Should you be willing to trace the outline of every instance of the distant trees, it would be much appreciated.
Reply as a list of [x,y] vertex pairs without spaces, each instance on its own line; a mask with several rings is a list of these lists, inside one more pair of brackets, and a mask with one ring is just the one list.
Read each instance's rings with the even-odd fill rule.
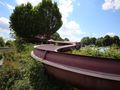
[[0,47],[4,47],[5,43],[3,38],[1,36],[0,38]]
[[7,42],[6,40],[5,46],[9,47],[13,47],[14,45],[14,41],[10,40],[8,40]]
[[120,40],[118,36],[114,36],[112,37],[108,35],[104,36],[106,37],[101,37],[96,39],[95,37],[89,38],[91,37],[83,37],[81,40],[81,44],[84,45],[91,45],[104,46],[108,46],[113,44],[120,45]]
[[103,37],[99,37],[101,38],[96,39],[96,41],[95,45],[100,46],[104,46],[103,42],[104,38]]
[[43,38],[45,39],[49,39],[51,35],[55,33],[62,25],[61,14],[59,11],[59,9],[56,2],[52,3],[52,0],[42,0],[42,2],[38,4],[38,5],[34,7],[29,3],[20,5],[21,6],[16,6],[11,16],[10,17],[10,24],[11,32],[17,37],[24,39],[36,38],[43,39]]
[[64,41],[69,41],[69,39],[67,38],[65,38]]
[[84,37],[81,39],[81,43],[84,45],[89,45],[90,43],[90,38],[88,37]]
[[59,33],[55,32],[57,33],[54,33],[51,37],[51,39],[59,41],[64,40],[60,37]]
[[120,45],[120,40],[118,36],[114,36],[113,39],[113,43],[119,45]]

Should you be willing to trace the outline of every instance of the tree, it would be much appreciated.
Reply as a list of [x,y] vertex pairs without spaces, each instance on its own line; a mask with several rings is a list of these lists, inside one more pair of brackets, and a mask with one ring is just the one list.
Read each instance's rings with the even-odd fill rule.
[[90,39],[90,44],[95,45],[96,43],[96,39],[97,38],[93,37],[91,38]]
[[48,39],[53,34],[61,27],[62,23],[61,17],[62,17],[59,11],[59,9],[56,2],[52,3],[52,1],[50,0],[42,0],[41,4],[40,2],[36,7],[33,7],[30,3],[19,5],[21,6],[16,6],[11,16],[10,17],[10,24],[11,32],[16,36],[23,39],[38,38],[46,38]]
[[55,32],[57,33],[54,33],[51,37],[51,39],[61,41],[59,40],[64,40],[60,37],[59,33]]
[[12,47],[14,46],[14,41],[8,40],[5,44],[5,46]]
[[65,38],[64,41],[69,41],[69,39],[67,38]]
[[103,42],[105,47],[106,46],[112,45],[112,38],[108,35],[107,34],[104,38]]
[[90,38],[88,37],[84,37],[81,39],[81,43],[84,45],[89,45],[90,43]]
[[49,39],[51,35],[55,33],[62,25],[62,22],[61,17],[62,17],[59,11],[59,7],[58,9],[57,4],[55,1],[54,5],[51,0],[42,0],[42,3],[40,3],[35,7],[36,15],[37,13],[36,17],[38,20],[37,24],[38,26],[38,31],[40,31],[39,34],[40,38],[42,35],[42,37],[47,38]]
[[113,43],[117,45],[120,45],[120,40],[118,36],[114,36],[113,39]]
[[100,39],[99,37],[96,41],[96,45],[99,46],[104,46],[103,41],[104,38],[102,36]]
[[0,47],[3,47],[5,44],[4,40],[1,36],[0,38]]
[[33,13],[34,11],[32,5],[29,3],[25,4],[27,5],[23,4],[19,6],[16,6],[11,16],[10,17],[10,24],[11,32],[17,36],[17,37],[28,38],[33,37],[37,34],[35,30],[34,23],[35,25],[34,20]]

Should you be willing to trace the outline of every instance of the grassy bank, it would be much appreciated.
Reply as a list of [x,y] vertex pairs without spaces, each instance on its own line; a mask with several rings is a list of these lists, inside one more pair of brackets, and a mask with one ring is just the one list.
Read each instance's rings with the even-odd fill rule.
[[[33,59],[30,55],[30,54],[33,49],[33,45],[31,44],[24,44],[24,45],[17,47],[12,51],[7,53],[4,53],[4,56],[5,58],[3,66],[0,69],[0,90],[78,90],[76,89],[75,89],[71,86],[61,81],[56,79],[51,76],[47,75],[45,72],[44,66],[39,62]],[[22,47],[22,51],[21,49]]]
[[91,56],[98,57],[111,58],[116,59],[120,59],[120,47],[116,45],[110,45],[112,46],[104,47],[90,46],[86,46],[81,48],[78,50],[75,49],[75,50],[68,51],[67,53],[79,55]]

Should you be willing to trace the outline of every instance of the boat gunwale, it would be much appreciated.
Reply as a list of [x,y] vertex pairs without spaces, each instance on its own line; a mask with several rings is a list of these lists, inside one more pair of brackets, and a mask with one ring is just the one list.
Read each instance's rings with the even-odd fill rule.
[[[37,60],[43,63],[44,64],[57,68],[72,72],[80,74],[94,77],[104,79],[111,80],[120,81],[120,75],[108,73],[97,71],[90,70],[86,69],[79,68],[71,66],[60,64],[50,61],[48,61],[44,59],[40,58],[35,55],[33,51],[32,50],[31,55],[32,57]],[[82,74],[81,72],[82,69]],[[46,51],[45,49],[44,51]]]

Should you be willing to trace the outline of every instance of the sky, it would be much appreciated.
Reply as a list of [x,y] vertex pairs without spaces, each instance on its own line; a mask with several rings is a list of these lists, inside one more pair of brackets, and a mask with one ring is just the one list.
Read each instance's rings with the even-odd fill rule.
[[[120,0],[52,0],[58,3],[58,6],[60,11],[62,15],[62,19],[63,23],[62,27],[58,30],[58,32],[62,38],[69,38],[71,42],[72,41],[80,41],[81,39],[82,38],[87,36],[92,37],[97,37],[95,38],[106,36],[104,35],[108,35],[112,36],[116,35],[120,36]],[[34,6],[38,4],[42,0],[0,0],[0,37],[2,37],[6,40],[11,39],[10,31],[9,26],[9,18],[13,11],[16,5],[19,5],[23,3],[25,4],[28,2],[29,2]]]

